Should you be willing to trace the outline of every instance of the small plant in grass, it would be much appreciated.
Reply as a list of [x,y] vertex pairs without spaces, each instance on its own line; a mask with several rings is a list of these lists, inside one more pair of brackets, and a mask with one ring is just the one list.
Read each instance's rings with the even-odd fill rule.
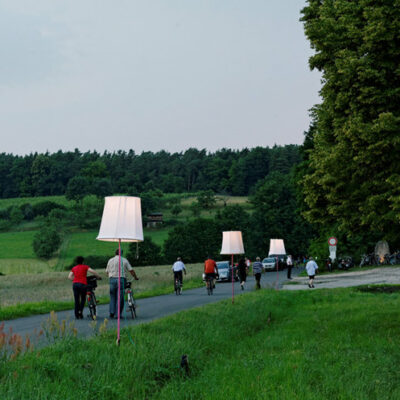
[[109,319],[105,318],[102,324],[99,325],[97,320],[91,321],[90,326],[92,328],[94,336],[99,336],[103,335],[107,332],[108,320]]
[[[11,327],[7,333],[4,329],[4,322],[0,324],[0,362],[5,362],[11,360],[13,360],[23,353],[30,352],[33,350],[33,345],[29,336],[27,334],[24,341],[22,336],[13,332]],[[40,336],[40,332],[38,336]]]
[[59,323],[56,313],[52,310],[48,319],[42,324],[42,328],[44,335],[49,343],[54,343],[59,340],[71,339],[77,336],[77,330],[75,326],[74,322],[69,321],[67,320],[63,320]]

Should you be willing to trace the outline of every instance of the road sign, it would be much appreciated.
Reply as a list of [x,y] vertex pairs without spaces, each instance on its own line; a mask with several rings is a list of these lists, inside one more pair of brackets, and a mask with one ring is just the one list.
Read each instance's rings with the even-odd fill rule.
[[336,246],[338,241],[336,237],[330,237],[328,240],[329,247],[330,246]]

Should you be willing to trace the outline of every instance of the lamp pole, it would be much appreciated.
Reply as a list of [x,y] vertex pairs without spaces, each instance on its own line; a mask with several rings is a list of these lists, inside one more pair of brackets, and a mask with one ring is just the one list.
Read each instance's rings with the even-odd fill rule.
[[118,250],[119,258],[118,277],[118,293],[117,308],[118,306],[117,313],[118,317],[117,326],[117,345],[120,345],[120,312],[121,292],[121,244],[121,239],[119,239],[118,242],[119,245]]
[[232,253],[231,257],[232,273],[232,305],[234,302],[234,256]]

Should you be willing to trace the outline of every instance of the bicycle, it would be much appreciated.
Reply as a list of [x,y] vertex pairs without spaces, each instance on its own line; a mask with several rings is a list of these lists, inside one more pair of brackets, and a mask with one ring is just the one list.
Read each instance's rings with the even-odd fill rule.
[[98,302],[95,295],[95,289],[97,286],[97,278],[94,276],[88,276],[87,279],[87,301],[89,309],[89,313],[88,318],[89,316],[92,320],[96,320],[97,317],[96,312],[96,307]]
[[174,286],[176,295],[181,295],[182,293],[182,287],[180,279],[177,277],[175,277],[175,284]]
[[128,306],[130,310],[132,318],[133,319],[135,319],[137,317],[136,310],[137,306],[136,305],[136,300],[135,300],[131,286],[131,282],[129,281],[127,281],[125,285],[125,290],[126,288]]
[[211,276],[209,275],[205,277],[207,292],[208,295],[212,295],[213,294],[214,284],[214,279],[215,279],[219,276]]

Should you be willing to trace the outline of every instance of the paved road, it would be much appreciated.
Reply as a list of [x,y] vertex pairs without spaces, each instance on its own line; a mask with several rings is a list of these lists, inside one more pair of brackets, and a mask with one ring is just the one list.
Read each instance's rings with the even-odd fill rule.
[[[127,319],[122,320],[122,327],[144,323],[184,310],[200,306],[232,297],[232,284],[228,282],[224,283],[217,283],[216,288],[212,297],[207,295],[205,287],[184,291],[180,297],[173,294],[142,299],[137,301],[138,308],[137,312],[138,318],[133,320],[127,316]],[[49,314],[45,314],[17,319],[8,321],[5,321],[5,330],[12,328],[13,332],[23,336],[28,335],[32,338],[35,336],[35,332],[39,332],[43,323],[49,318]],[[75,320],[73,310],[56,312],[59,321],[65,320],[74,322],[80,337],[86,337],[93,334],[93,329],[90,325],[90,319],[79,320]],[[262,287],[276,287],[277,280],[277,276],[276,272],[269,272],[262,275]],[[234,283],[235,295],[236,296],[253,290],[255,285],[253,277],[249,277],[244,291],[241,291],[239,283]],[[98,326],[109,316],[108,308],[108,304],[98,306]],[[286,280],[287,270],[279,272],[278,286],[281,287]],[[117,327],[117,320],[110,320],[107,326],[111,329]],[[292,271],[292,275],[295,276],[300,272],[295,267]],[[37,345],[44,344],[43,339]],[[86,306],[84,313],[89,312]]]

